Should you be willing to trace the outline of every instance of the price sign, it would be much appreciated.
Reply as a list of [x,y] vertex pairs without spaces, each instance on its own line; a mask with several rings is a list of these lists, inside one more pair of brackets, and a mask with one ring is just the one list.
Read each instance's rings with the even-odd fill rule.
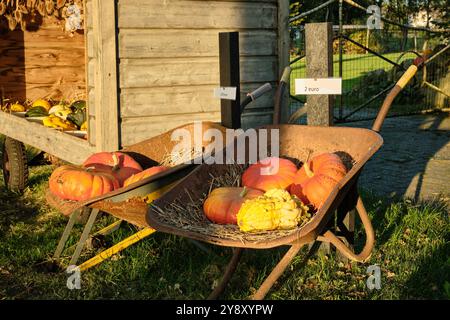
[[302,79],[295,79],[295,95],[338,95],[342,94],[342,78],[320,78],[316,79],[312,78],[306,78]]
[[221,99],[232,100],[236,100],[236,96],[237,88],[235,87],[220,87],[214,89],[214,97]]

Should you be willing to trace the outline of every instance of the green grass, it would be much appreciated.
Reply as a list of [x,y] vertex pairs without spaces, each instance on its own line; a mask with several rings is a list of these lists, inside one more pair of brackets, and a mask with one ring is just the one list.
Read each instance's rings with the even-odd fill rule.
[[[343,85],[342,83],[344,93],[352,88],[359,83],[364,75],[371,71],[378,69],[384,69],[385,71],[389,71],[393,65],[372,54],[343,54],[343,75],[342,73]],[[301,59],[292,65],[291,78],[302,78],[306,77],[305,59]],[[339,77],[339,55],[335,54],[333,57],[333,63],[334,77]],[[396,62],[402,53],[389,53],[382,55],[385,57],[395,62]],[[406,53],[400,60],[400,62],[409,59],[417,57],[412,53]],[[295,95],[295,82],[291,80],[291,94]],[[305,96],[299,96],[299,98],[303,98]]]
[[[49,166],[31,167],[30,185],[23,195],[12,194],[0,186],[0,299],[204,299],[220,278],[231,252],[228,248],[207,245],[213,253],[207,254],[185,239],[161,233],[154,234],[94,268],[82,273],[81,290],[70,290],[66,288],[67,274],[50,272],[41,264],[52,256],[67,220],[46,204],[44,197],[47,179],[53,168]],[[304,268],[300,268],[303,251],[278,282],[267,298],[276,299],[450,299],[450,267],[449,252],[450,228],[448,211],[443,205],[436,203],[412,203],[408,200],[386,201],[365,192],[364,199],[373,221],[377,236],[377,245],[370,260],[363,264],[340,262],[334,253],[328,255],[318,254],[310,260]],[[224,296],[228,299],[244,299],[251,295],[287,248],[279,248],[271,250],[246,250],[243,259]],[[366,288],[367,266],[378,263],[382,271],[382,289],[370,291]],[[136,231],[134,226],[126,224],[106,239],[111,244]],[[358,228],[357,237],[357,248],[361,249],[364,239],[363,232]],[[113,219],[109,216],[103,216],[96,228],[107,225]],[[82,260],[92,256],[95,250],[84,254]],[[75,235],[69,239],[70,244],[75,244]],[[77,225],[78,237],[83,227]]]

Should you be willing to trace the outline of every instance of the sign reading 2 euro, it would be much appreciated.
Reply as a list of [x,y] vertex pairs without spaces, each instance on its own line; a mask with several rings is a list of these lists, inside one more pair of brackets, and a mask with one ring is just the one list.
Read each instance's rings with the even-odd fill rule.
[[342,78],[303,78],[301,79],[295,79],[295,95],[342,95]]

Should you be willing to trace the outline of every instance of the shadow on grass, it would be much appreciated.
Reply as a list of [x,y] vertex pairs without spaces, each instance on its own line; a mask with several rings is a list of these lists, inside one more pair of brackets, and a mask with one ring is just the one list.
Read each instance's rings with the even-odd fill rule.
[[448,237],[446,243],[433,250],[431,254],[425,258],[421,259],[417,264],[418,266],[415,271],[411,275],[403,287],[403,290],[401,294],[401,299],[450,299],[449,292],[446,292],[445,283],[450,282],[450,260],[449,256],[450,250],[450,240]]
[[[31,188],[33,188],[39,185],[44,184],[46,187],[49,176],[49,172],[45,170],[44,171],[40,170],[39,172],[34,173],[34,174],[29,176],[28,185]],[[54,168],[50,166],[49,166],[49,168]]]
[[3,185],[0,188],[0,230],[3,229],[8,228],[8,226],[19,221],[20,221],[32,224],[35,223],[35,218],[39,211],[40,204],[25,200],[20,194],[16,193],[10,191],[5,189]]

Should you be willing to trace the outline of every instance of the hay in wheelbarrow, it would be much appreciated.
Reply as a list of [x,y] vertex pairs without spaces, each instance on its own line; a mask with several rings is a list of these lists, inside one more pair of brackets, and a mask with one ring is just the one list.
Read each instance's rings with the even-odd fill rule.
[[[334,210],[356,180],[361,168],[383,143],[379,134],[367,129],[331,127],[327,128],[308,126],[290,125],[264,127],[270,130],[279,129],[280,135],[280,156],[295,159],[303,163],[309,155],[313,156],[326,152],[337,153],[343,160],[349,170],[345,177],[340,181],[323,205],[314,215],[312,219],[306,224],[290,230],[280,230],[257,233],[242,233],[237,226],[213,224],[203,215],[202,204],[213,186],[230,186],[230,181],[238,181],[245,165],[202,164],[187,176],[162,197],[154,201],[147,215],[148,224],[159,230],[207,242],[225,246],[252,248],[269,248],[294,242],[304,237],[315,238],[323,231],[323,227],[327,224]],[[249,149],[247,144],[247,153]]]

